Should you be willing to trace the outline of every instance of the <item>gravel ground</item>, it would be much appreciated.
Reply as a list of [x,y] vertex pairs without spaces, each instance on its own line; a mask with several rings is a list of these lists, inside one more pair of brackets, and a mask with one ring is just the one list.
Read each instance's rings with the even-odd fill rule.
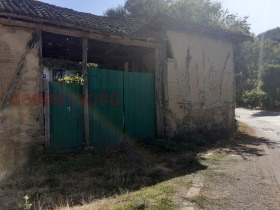
[[225,174],[225,176],[210,180],[204,185],[208,186],[204,190],[202,195],[213,199],[200,209],[257,209],[261,210],[266,209],[280,209],[280,112],[257,111],[242,109],[236,109],[236,119],[240,122],[240,126],[244,128],[245,133],[236,135],[225,147],[228,151],[227,159],[215,170]]

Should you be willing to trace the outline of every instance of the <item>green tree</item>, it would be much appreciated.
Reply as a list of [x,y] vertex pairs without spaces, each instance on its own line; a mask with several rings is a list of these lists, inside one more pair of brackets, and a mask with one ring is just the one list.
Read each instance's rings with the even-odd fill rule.
[[257,98],[257,91],[259,83],[259,79],[260,75],[259,70],[260,45],[258,37],[254,37],[253,42],[245,42],[241,44],[235,46],[235,63],[236,85],[236,100],[238,106],[247,107],[252,107],[256,106],[256,104],[260,105],[260,100],[254,101],[250,98]]
[[264,72],[262,76],[262,83],[261,89],[269,95],[269,102],[270,108],[273,108],[280,103],[279,98],[280,100],[280,65],[274,65],[267,67],[264,71]]
[[104,14],[105,16],[112,17],[127,17],[128,15],[127,11],[124,7],[119,5],[119,6],[115,8],[111,8],[107,10],[106,11]]
[[103,14],[107,16],[120,17],[128,17],[148,19],[158,14],[165,14],[178,19],[190,21],[207,25],[211,25],[235,32],[241,32],[249,35],[250,26],[247,22],[247,17],[241,18],[233,14],[229,14],[228,10],[224,10],[221,3],[217,2],[213,2],[209,0],[127,0],[124,6],[120,6],[108,10]]
[[264,40],[263,41],[268,39],[273,40],[279,42],[280,42],[280,29],[278,26],[277,28],[269,30],[265,32],[258,35],[258,37],[260,40]]
[[149,19],[158,14],[166,14],[168,9],[168,1],[162,0],[127,0],[124,7],[127,11],[130,17],[134,17],[135,18],[139,17],[142,18]]
[[156,15],[160,13],[163,14],[167,14],[168,6],[170,1],[168,0],[127,0],[124,5],[125,6],[117,6],[119,7],[109,9],[103,13],[105,16],[114,17],[127,17],[136,18],[149,19]]
[[236,45],[235,59],[237,92],[236,97],[237,105],[245,107],[253,107],[268,106],[267,99],[270,93],[268,91],[262,92],[263,88],[260,88],[262,84],[262,76],[266,70],[272,65],[280,64],[280,45],[278,42],[274,41],[268,39],[264,41],[260,41],[258,37],[254,37],[253,42],[246,42],[240,45]]

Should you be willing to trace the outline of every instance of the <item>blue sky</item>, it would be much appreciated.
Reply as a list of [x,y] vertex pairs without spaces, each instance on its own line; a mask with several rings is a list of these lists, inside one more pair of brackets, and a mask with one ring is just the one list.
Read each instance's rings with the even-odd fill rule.
[[[258,34],[267,30],[280,26],[280,14],[279,10],[280,6],[280,0],[219,0],[223,5],[224,9],[228,9],[230,13],[235,13],[242,17],[245,16],[250,16],[248,21],[251,25],[251,32]],[[109,8],[124,4],[125,0],[79,0],[81,1],[73,0],[39,0],[41,1],[59,6],[70,8],[79,11],[92,13],[98,15],[102,15],[105,10]]]

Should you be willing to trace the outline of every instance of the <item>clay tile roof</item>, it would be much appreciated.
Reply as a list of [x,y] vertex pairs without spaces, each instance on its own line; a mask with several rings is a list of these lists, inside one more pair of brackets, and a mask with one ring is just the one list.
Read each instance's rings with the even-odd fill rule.
[[98,16],[88,13],[84,13],[75,11],[74,10],[60,7],[34,0],[0,0],[0,12],[12,13],[18,15],[53,21],[63,23],[68,23],[79,26],[99,31],[110,34],[127,35],[127,36],[138,35],[151,35],[155,34],[151,30],[143,28],[147,25],[147,21],[143,20],[127,18],[126,19],[120,18],[114,18],[110,17]]

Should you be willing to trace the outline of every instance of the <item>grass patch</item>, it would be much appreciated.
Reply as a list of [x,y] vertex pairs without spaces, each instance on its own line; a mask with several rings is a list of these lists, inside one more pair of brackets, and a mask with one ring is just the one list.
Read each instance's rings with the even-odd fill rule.
[[8,151],[7,153],[7,149],[3,148],[1,148],[0,151],[0,180],[1,180],[8,175],[9,175],[9,173],[15,169],[14,159],[14,155],[11,155]]
[[209,204],[213,203],[213,200],[205,196],[199,196],[192,198],[188,198],[187,200],[192,203],[194,203],[200,208],[205,208],[206,205]]
[[[136,191],[146,186],[151,186],[169,179],[171,176],[156,166],[156,164],[147,157],[142,155],[136,150],[123,144],[122,146],[93,153],[70,154],[56,155],[51,156],[45,155],[33,155],[25,166],[19,169],[0,183],[1,190],[6,192],[8,198],[2,198],[8,200],[12,203],[20,201],[20,204],[24,202],[23,197],[26,195],[30,196],[29,201],[35,209],[39,204],[44,208],[54,208],[54,206],[67,203],[71,206],[80,205],[84,202],[88,203],[94,199],[100,199],[111,196],[120,195],[128,191]],[[17,192],[11,200],[8,195]],[[160,190],[167,191],[169,188]]]
[[202,172],[202,173],[207,180],[210,181],[217,181],[222,179],[226,177],[227,176],[226,173],[220,171],[209,169]]
[[[18,203],[25,203],[23,197],[29,195],[29,201],[33,208],[51,209],[64,205],[72,207],[102,200],[108,200],[110,204],[103,205],[102,209],[171,209],[175,208],[174,194],[178,194],[178,188],[189,189],[194,183],[185,176],[194,173],[198,171],[207,169],[210,164],[218,164],[223,155],[222,152],[218,152],[206,158],[197,155],[202,151],[209,146],[202,148],[197,145],[204,145],[206,141],[200,136],[194,136],[192,141],[189,142],[185,141],[163,140],[137,145],[134,148],[125,144],[113,148],[109,148],[91,153],[52,155],[32,154],[28,163],[0,182],[0,189],[5,193],[1,193],[8,206],[18,206]],[[0,159],[4,163],[5,159]],[[2,167],[6,168],[9,164]]]
[[225,157],[225,153],[221,150],[218,150],[214,152],[214,153],[207,157],[201,158],[199,159],[201,164],[213,165],[217,165],[221,163],[221,160]]
[[[108,209],[121,210],[148,209],[155,210],[160,209],[167,210],[172,209],[176,206],[175,201],[173,197],[176,192],[175,186],[173,186],[168,183],[163,183],[150,187],[144,188],[136,192],[128,193],[124,195],[116,197],[115,199],[108,202],[98,208],[101,209]],[[95,202],[87,205],[74,208],[77,209],[90,209],[96,207]]]

